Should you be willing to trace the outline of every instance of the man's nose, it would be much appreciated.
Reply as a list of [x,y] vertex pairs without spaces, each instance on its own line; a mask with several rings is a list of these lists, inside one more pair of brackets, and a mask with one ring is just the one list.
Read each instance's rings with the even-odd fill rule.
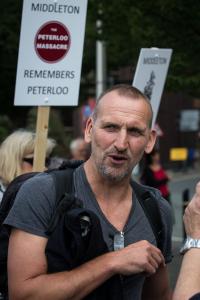
[[117,149],[119,151],[123,151],[127,149],[128,145],[128,139],[127,132],[124,130],[120,130],[122,131],[119,131],[117,135],[115,140],[114,145]]

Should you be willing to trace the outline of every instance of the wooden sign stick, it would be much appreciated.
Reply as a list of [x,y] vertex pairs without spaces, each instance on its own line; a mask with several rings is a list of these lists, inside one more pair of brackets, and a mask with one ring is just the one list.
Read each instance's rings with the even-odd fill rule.
[[44,171],[45,165],[46,148],[47,144],[48,127],[49,119],[50,107],[48,106],[39,106],[38,109],[37,117],[36,132],[36,137],[34,153],[34,158],[33,171],[40,171],[38,172]]

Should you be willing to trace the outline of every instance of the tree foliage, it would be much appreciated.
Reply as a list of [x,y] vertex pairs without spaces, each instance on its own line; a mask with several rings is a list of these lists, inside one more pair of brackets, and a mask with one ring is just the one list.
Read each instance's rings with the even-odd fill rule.
[[200,45],[199,41],[200,35],[200,2],[196,0],[192,1],[182,0],[162,0],[152,1],[142,0],[138,1],[134,0],[123,0],[119,1],[113,0],[108,1],[104,0],[98,2],[99,7],[102,12],[101,17],[103,22],[101,38],[107,41],[108,70],[128,65],[136,66],[140,48],[158,47],[159,48],[172,48],[173,52],[172,61],[170,67],[168,79],[168,89],[173,90],[179,90],[200,95],[200,72],[199,57]]
[[22,1],[16,0],[1,0],[0,5],[0,66],[1,70],[0,75],[0,91],[1,109],[1,113],[7,113],[11,108],[13,104],[14,90],[15,84],[16,70],[17,62],[18,48],[20,28],[21,13],[22,5]]
[[[64,126],[60,113],[57,109],[52,109],[50,110],[49,123],[48,134],[51,138],[55,139],[57,144],[54,150],[54,155],[58,155],[62,157],[67,157],[69,150],[69,144],[72,137],[68,135],[66,135],[64,128]],[[35,130],[36,121],[37,117],[37,108],[33,108],[29,110],[28,115],[26,127],[31,130]]]
[[[140,49],[146,47],[173,48],[173,53],[167,80],[167,89],[173,91],[181,91],[192,94],[198,97],[200,94],[200,66],[199,61],[200,45],[199,41],[200,35],[200,0],[159,0],[155,1],[151,0],[88,0],[88,8],[84,49],[82,73],[81,95],[86,96],[91,86],[95,87],[95,44],[97,39],[105,40],[107,45],[107,71],[108,77],[112,76],[113,72],[127,66],[131,66],[133,73],[138,59]],[[1,109],[0,114],[8,114],[15,117],[21,114],[16,114],[17,108],[13,108],[14,91],[16,72],[18,48],[22,7],[22,0],[1,0],[0,5],[0,65],[1,69],[0,78],[0,91]],[[102,29],[97,31],[96,26],[97,19],[102,21]],[[19,112],[23,112],[22,107]]]

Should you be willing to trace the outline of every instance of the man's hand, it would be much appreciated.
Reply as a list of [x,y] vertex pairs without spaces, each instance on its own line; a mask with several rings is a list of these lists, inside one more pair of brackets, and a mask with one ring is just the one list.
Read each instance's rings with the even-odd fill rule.
[[196,186],[196,190],[194,195],[192,199],[188,205],[185,211],[184,217],[183,217],[185,228],[186,233],[187,235],[192,237],[193,238],[200,239],[200,182],[198,182],[198,184]]
[[165,265],[164,258],[160,250],[159,249],[148,242],[144,240],[130,245],[122,249],[115,252],[115,256],[114,260],[115,264],[115,269],[116,273],[124,275],[129,275],[144,272],[148,273],[149,275],[154,274],[161,265],[163,266]]
[[141,241],[130,245],[120,250],[113,252],[109,252],[94,259],[70,271],[61,272],[52,274],[47,274],[47,263],[45,255],[45,250],[47,239],[27,233],[17,229],[13,229],[10,236],[8,256],[8,271],[9,293],[9,299],[19,300],[26,299],[46,299],[51,300],[60,299],[82,299],[115,274],[121,274],[128,275],[143,272],[150,274],[154,274],[161,265],[164,264],[164,259],[159,249],[155,247],[146,241]]

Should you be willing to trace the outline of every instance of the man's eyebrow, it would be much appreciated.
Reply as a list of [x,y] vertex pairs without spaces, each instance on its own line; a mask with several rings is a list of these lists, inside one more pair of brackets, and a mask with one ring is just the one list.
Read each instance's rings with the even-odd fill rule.
[[[146,130],[146,127],[142,127],[142,128],[136,125],[132,125],[134,126],[127,126],[127,131],[132,132],[130,131],[136,132],[140,132],[138,133],[144,134]],[[122,126],[116,122],[116,123],[113,121],[103,121],[102,124],[103,127],[110,126],[117,127],[115,128],[119,128]]]
[[120,127],[121,126],[117,123],[113,121],[102,121],[103,126],[108,126],[109,125],[116,126]]
[[137,126],[131,126],[126,129],[129,131],[134,131],[138,132],[143,133],[146,131],[146,128],[142,128]]

